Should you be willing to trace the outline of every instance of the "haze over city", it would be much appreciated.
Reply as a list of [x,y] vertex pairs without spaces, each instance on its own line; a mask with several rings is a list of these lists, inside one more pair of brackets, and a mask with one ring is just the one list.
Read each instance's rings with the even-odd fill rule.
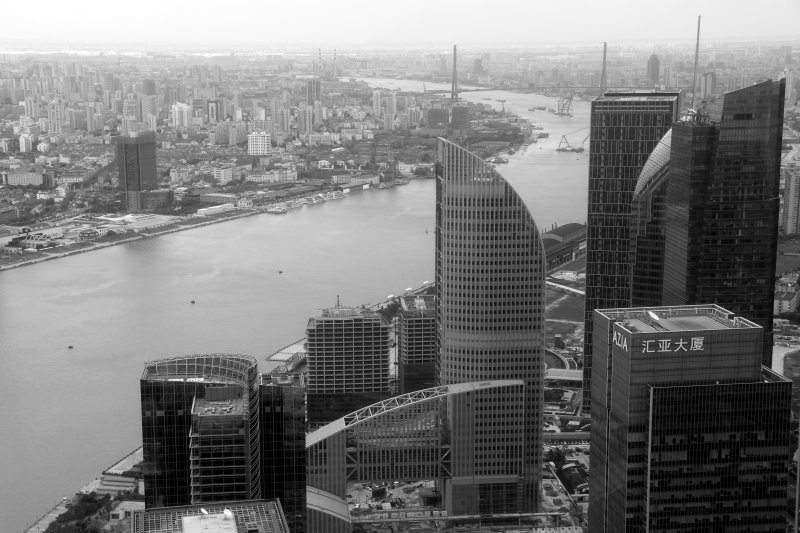
[[12,533],[306,533],[608,533],[681,530],[798,532],[797,426],[800,396],[800,1],[610,1],[304,2],[141,0],[135,3],[39,1],[0,6],[0,285],[0,428],[0,531]]
[[[4,8],[5,23],[0,41],[3,46],[22,44],[53,47],[85,45],[153,49],[215,48],[224,49],[247,46],[270,50],[288,46],[314,49],[319,46],[383,49],[389,47],[414,48],[457,44],[479,48],[514,45],[566,45],[596,42],[672,44],[694,42],[696,15],[704,16],[703,39],[708,44],[714,41],[797,39],[800,4],[794,0],[768,0],[752,4],[719,0],[658,2],[630,0],[554,2],[507,0],[488,2],[430,2],[415,0],[391,3],[366,1],[331,2],[316,0],[301,2],[262,2],[258,0],[235,0],[222,3],[206,0],[191,2],[143,0],[123,10],[101,0],[83,0],[76,3],[42,0],[33,11],[24,3],[10,2]],[[35,20],[35,31],[20,21]]]

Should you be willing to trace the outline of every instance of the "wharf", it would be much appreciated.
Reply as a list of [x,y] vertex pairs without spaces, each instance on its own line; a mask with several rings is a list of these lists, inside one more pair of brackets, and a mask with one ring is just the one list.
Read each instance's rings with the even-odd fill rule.
[[[58,501],[42,516],[31,525],[24,530],[25,533],[44,533],[56,518],[68,510],[67,505],[74,501],[74,497],[65,497]],[[104,474],[114,474],[119,475],[129,470],[136,464],[142,461],[143,457],[143,447],[139,446],[138,448],[127,454],[101,473]],[[96,491],[102,485],[102,476],[99,476],[82,487],[77,493],[86,494]]]

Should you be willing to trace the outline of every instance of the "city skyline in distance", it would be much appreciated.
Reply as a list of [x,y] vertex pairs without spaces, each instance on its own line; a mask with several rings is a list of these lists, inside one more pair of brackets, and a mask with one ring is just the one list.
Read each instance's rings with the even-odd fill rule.
[[[376,4],[360,0],[349,3],[346,11],[338,4],[314,0],[302,4],[278,3],[268,5],[252,0],[238,0],[225,5],[223,21],[211,12],[221,11],[220,6],[207,1],[196,2],[188,12],[183,3],[143,0],[119,18],[109,11],[108,4],[95,0],[81,2],[80,10],[68,3],[44,0],[35,20],[36,33],[27,25],[8,24],[0,38],[0,47],[13,49],[17,46],[40,48],[108,45],[115,48],[132,46],[142,49],[217,48],[301,46],[313,49],[319,46],[366,47],[381,49],[400,47],[442,46],[455,41],[467,46],[505,45],[586,44],[598,41],[639,42],[643,45],[695,41],[696,16],[703,15],[702,39],[708,44],[717,40],[798,40],[794,22],[800,19],[800,4],[793,0],[766,0],[758,10],[730,9],[730,4],[722,0],[710,0],[699,4],[685,0],[672,1],[669,10],[658,10],[657,20],[651,8],[656,6],[630,0],[616,0],[602,4],[580,0],[567,11],[557,3],[529,3],[507,0],[492,3],[492,7],[433,3],[411,0],[376,18]],[[84,27],[86,13],[94,13],[104,24],[93,26],[91,32],[66,30]],[[23,5],[15,4],[4,9],[10,20],[24,19]],[[123,18],[125,27],[137,29],[132,32],[119,31]],[[253,20],[264,22],[247,31]]]

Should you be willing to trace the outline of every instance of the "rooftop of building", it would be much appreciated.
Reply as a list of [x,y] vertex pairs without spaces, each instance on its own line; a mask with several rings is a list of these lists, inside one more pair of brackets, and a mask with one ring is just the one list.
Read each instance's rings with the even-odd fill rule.
[[661,331],[699,331],[733,329],[760,328],[756,324],[733,313],[715,304],[704,305],[663,307],[609,309],[597,311],[602,315],[617,320],[622,327],[631,333],[649,333]]
[[229,533],[247,533],[253,531],[268,533],[288,533],[289,529],[279,500],[251,500],[233,502],[149,509],[133,512],[131,533],[198,533],[202,532]]
[[243,398],[234,398],[223,400],[212,400],[196,398],[192,408],[192,414],[200,416],[242,416],[248,413],[248,409],[247,400]]
[[662,100],[673,100],[679,97],[682,91],[678,90],[673,90],[655,91],[648,89],[633,89],[629,90],[619,91],[610,90],[606,91],[603,95],[597,98],[596,101],[618,101],[622,100],[631,101]]
[[254,358],[248,355],[215,353],[216,354],[201,354],[182,356],[147,362],[141,379],[149,381],[167,381],[229,384],[246,384],[250,372],[257,372],[258,364]]
[[399,299],[403,314],[406,315],[410,314],[427,316],[435,313],[435,295],[408,295],[406,296],[400,296]]

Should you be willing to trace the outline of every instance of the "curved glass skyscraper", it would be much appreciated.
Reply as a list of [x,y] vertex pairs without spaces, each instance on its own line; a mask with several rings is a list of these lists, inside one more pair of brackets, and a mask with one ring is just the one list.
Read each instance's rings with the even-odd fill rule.
[[[534,220],[517,193],[494,168],[479,157],[454,143],[440,138],[436,168],[437,188],[436,267],[438,378],[440,385],[487,380],[520,379],[525,383],[524,401],[520,402],[504,393],[491,390],[474,392],[457,398],[445,414],[445,422],[453,452],[452,476],[444,490],[445,505],[451,514],[469,514],[479,510],[481,514],[528,512],[534,510],[537,504],[541,462],[545,281],[543,246]],[[526,444],[521,455],[509,444],[521,436]],[[521,412],[525,422],[522,426],[511,423]],[[464,446],[472,446],[472,450],[460,450]]]

